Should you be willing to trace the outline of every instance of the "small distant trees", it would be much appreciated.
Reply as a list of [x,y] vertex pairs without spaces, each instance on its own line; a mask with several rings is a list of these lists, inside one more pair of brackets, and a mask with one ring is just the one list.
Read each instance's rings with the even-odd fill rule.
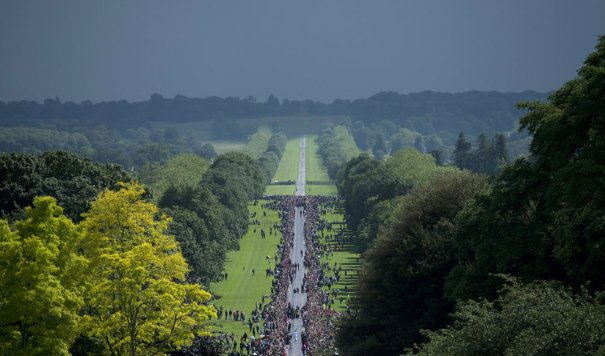
[[468,168],[469,166],[471,145],[465,138],[464,133],[461,132],[456,143],[455,148],[453,154],[453,160],[455,165],[460,168]]
[[497,133],[490,142],[485,134],[480,134],[477,140],[477,148],[472,150],[471,143],[465,140],[464,133],[460,133],[453,154],[453,160],[455,165],[462,169],[468,169],[476,173],[484,175],[496,175],[504,164],[508,163],[508,154],[506,146],[506,139],[503,133]]
[[195,152],[197,155],[209,161],[211,161],[218,156],[217,152],[212,144],[206,143],[199,147]]

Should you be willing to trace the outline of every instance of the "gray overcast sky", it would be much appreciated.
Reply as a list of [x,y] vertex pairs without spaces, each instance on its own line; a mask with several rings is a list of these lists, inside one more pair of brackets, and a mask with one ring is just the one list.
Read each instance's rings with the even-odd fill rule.
[[594,50],[598,34],[605,34],[605,0],[599,0],[306,0],[126,1],[0,0],[0,100],[41,99],[57,96],[62,100],[146,100],[154,91],[169,97],[180,94],[192,97],[221,96],[253,96],[263,101],[272,93],[281,98],[331,101],[336,98],[366,97],[380,91],[413,92],[427,90],[454,92],[473,90],[521,91],[527,89],[542,91],[554,89],[573,77],[587,54]]

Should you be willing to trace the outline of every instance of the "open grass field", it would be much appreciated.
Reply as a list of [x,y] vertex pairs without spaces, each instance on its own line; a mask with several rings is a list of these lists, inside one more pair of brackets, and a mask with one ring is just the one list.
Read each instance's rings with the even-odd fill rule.
[[[265,269],[275,267],[274,257],[281,236],[278,231],[269,235],[270,228],[275,223],[281,223],[276,211],[261,208],[263,201],[259,200],[257,205],[249,204],[250,214],[256,213],[255,219],[260,221],[261,225],[249,225],[248,231],[240,242],[240,251],[231,251],[228,255],[225,270],[228,279],[216,283],[212,283],[210,287],[211,293],[221,298],[213,302],[217,310],[221,305],[224,310],[239,310],[244,312],[246,316],[250,316],[255,304],[261,301],[263,295],[269,295],[272,278],[265,276]],[[249,332],[248,326],[239,321],[221,319],[212,321],[215,330],[220,330],[240,336],[245,332]],[[265,239],[261,239],[261,228],[267,233]],[[267,298],[264,303],[269,303],[271,299]],[[272,259],[265,259],[269,255]],[[255,274],[251,273],[254,268]]]
[[306,137],[305,160],[306,178],[307,182],[312,181],[330,182],[330,184],[319,185],[315,184],[307,184],[305,187],[305,195],[337,195],[337,189],[328,176],[326,171],[317,152],[318,147],[316,141],[317,135],[311,135]]
[[236,141],[218,140],[216,141],[206,141],[203,143],[209,143],[213,145],[217,154],[221,154],[229,152],[244,152],[246,149],[246,141]]
[[[340,273],[340,280],[329,289],[327,286],[321,288],[329,292],[335,289],[339,290],[338,296],[334,297],[334,304],[333,308],[338,311],[345,311],[348,299],[353,296],[357,288],[357,282],[362,265],[362,260],[351,237],[350,231],[347,230],[345,224],[340,224],[345,220],[341,211],[333,211],[321,216],[329,223],[333,223],[333,232],[324,231],[324,235],[320,237],[321,243],[327,245],[329,249],[333,250],[333,255],[322,257],[322,263],[328,262],[332,270],[326,271],[326,276],[334,276],[334,268],[341,268]],[[338,239],[333,238],[342,231],[343,235]],[[333,294],[330,294],[331,299]]]
[[[290,139],[286,145],[284,152],[275,175],[272,181],[287,181],[289,180],[296,181],[298,174],[298,168],[300,140],[298,137],[294,139]],[[266,187],[265,194],[268,195],[286,195],[295,193],[295,184],[290,185],[270,185]]]

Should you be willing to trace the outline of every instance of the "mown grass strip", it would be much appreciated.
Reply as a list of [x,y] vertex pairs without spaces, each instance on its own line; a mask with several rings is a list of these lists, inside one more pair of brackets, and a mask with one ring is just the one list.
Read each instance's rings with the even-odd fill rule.
[[[289,140],[286,146],[275,175],[272,181],[286,181],[290,180],[295,182],[298,177],[298,168],[300,147],[300,138]],[[265,195],[293,195],[296,189],[295,185],[268,185],[265,191]]]
[[[241,240],[239,250],[229,252],[225,266],[227,279],[210,285],[211,293],[220,298],[214,301],[216,308],[222,306],[224,310],[239,310],[244,312],[247,318],[251,313],[256,303],[261,302],[263,295],[270,295],[272,276],[265,276],[265,269],[275,267],[274,258],[281,235],[276,228],[270,236],[270,229],[275,223],[280,224],[280,220],[276,211],[262,208],[263,200],[259,200],[257,205],[249,204],[250,214],[256,213],[255,219],[260,220],[260,225],[250,224],[247,232]],[[245,332],[249,332],[248,326],[239,321],[227,320],[214,320],[217,329],[240,336]],[[266,235],[265,239],[261,239],[261,229],[265,231]],[[267,298],[265,304],[269,303],[271,299]],[[271,259],[265,257],[270,255]]]

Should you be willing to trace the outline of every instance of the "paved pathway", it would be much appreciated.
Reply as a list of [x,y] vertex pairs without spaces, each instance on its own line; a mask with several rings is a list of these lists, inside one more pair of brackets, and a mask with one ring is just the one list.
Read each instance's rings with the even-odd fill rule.
[[299,166],[298,177],[296,184],[296,196],[305,196],[305,183],[306,179],[305,170],[305,153],[306,141],[305,136],[302,136],[300,140]]
[[[303,257],[306,250],[304,238],[304,224],[305,220],[304,209],[301,207],[295,207],[294,235],[294,244],[291,253],[292,264],[298,263],[300,268],[295,275],[293,281],[288,289],[288,300],[295,309],[297,307],[302,308],[306,303],[307,297],[306,293],[294,293],[294,288],[301,288],[304,274],[306,270],[303,263],[304,259]],[[290,319],[291,327],[290,333],[291,337],[291,343],[289,355],[303,355],[301,337],[302,331],[304,330],[303,325],[302,318]],[[296,185],[296,196],[305,196],[305,137],[303,136],[300,141],[299,171],[298,178]]]

